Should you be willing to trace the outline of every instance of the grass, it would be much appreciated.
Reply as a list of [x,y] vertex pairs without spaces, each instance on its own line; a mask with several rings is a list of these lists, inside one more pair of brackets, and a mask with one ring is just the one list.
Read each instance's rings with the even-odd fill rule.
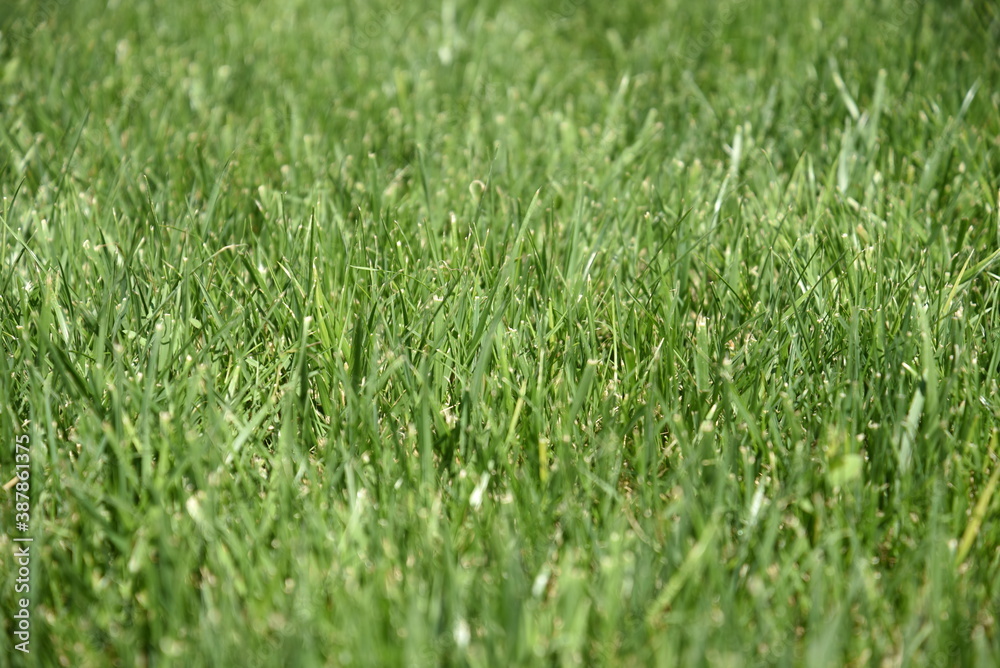
[[30,437],[31,654],[15,651],[15,488],[4,488],[0,545],[0,666],[668,665],[991,666],[1000,664],[1000,392],[1000,73],[995,4],[918,1],[807,7],[786,0],[716,3],[466,2],[15,2],[4,16],[0,58],[0,337],[3,341],[0,483],[13,478],[16,438]]

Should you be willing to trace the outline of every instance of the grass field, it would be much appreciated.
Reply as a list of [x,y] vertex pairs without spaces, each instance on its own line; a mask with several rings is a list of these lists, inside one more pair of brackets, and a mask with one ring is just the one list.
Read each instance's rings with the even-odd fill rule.
[[0,470],[0,666],[395,666],[997,666],[1000,658],[1000,12],[985,0],[644,2],[451,0],[402,2],[13,0],[0,10],[0,337],[3,341]]

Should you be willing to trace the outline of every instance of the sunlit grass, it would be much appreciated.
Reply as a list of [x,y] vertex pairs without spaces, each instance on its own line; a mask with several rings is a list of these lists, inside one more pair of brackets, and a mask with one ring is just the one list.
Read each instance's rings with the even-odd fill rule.
[[[9,621],[0,639],[0,666],[645,665],[996,665],[1000,660],[1000,494],[1000,207],[1000,52],[990,3],[852,3],[824,9],[794,3],[384,2],[51,3],[0,12],[0,196],[0,336],[4,345],[1,485],[12,477],[15,437],[32,437],[32,654],[15,653]],[[14,500],[4,492],[0,564],[10,563]],[[15,610],[14,570],[0,568],[0,608]]]

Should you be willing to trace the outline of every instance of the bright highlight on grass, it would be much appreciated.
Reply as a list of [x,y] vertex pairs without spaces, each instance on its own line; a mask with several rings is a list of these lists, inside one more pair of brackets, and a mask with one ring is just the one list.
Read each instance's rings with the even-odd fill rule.
[[[695,3],[495,2],[27,2],[0,9],[0,334],[3,344],[0,474],[0,668],[11,666],[997,666],[1000,656],[1000,12],[984,0],[859,3],[822,7],[780,0]],[[23,584],[14,554],[31,540]],[[30,629],[30,653],[18,649],[20,627]]]

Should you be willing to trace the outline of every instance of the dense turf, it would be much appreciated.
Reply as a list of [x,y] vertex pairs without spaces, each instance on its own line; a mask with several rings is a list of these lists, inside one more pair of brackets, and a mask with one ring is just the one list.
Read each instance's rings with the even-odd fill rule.
[[15,487],[0,494],[0,666],[636,665],[997,665],[1000,661],[1000,210],[1000,59],[995,4],[912,0],[831,4],[746,0],[725,3],[454,0],[365,2],[17,0],[4,4],[0,48],[0,337],[3,341],[0,485],[14,478],[15,438],[31,437],[31,655],[13,650]]

